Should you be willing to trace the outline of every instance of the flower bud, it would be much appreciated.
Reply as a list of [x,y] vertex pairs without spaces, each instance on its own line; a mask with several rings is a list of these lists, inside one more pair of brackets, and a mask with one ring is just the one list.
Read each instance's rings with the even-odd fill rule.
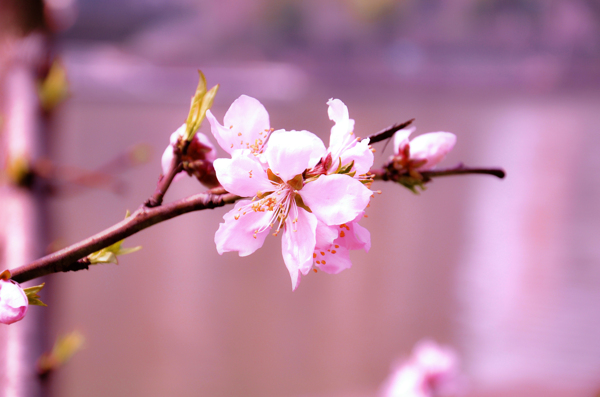
[[28,299],[25,293],[18,283],[12,280],[0,279],[0,323],[9,324],[19,321],[25,316],[28,308]]
[[[191,140],[188,146],[185,154],[181,156],[184,169],[175,176],[174,181],[181,179],[186,171],[191,176],[195,176],[201,183],[210,188],[219,186],[212,163],[217,157],[215,149],[212,144],[204,134],[197,132]],[[175,156],[175,151],[179,149],[181,140],[183,140],[186,133],[186,124],[184,124],[171,135],[170,144],[165,150],[161,159],[163,175],[167,175],[176,164],[173,163]]]
[[391,159],[395,169],[401,172],[422,171],[430,170],[443,160],[447,154],[451,151],[456,141],[456,136],[448,132],[435,132],[423,134],[409,141],[409,136],[415,131],[415,127],[397,131],[394,137],[394,155]]

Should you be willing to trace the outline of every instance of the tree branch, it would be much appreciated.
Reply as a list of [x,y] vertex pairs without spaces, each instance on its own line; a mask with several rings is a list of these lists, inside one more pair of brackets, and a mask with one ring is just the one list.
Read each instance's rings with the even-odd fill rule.
[[[429,182],[434,177],[469,174],[485,174],[495,176],[503,180],[506,174],[504,170],[500,168],[475,168],[465,167],[461,162],[457,166],[450,168],[418,172],[422,178],[422,182]],[[412,176],[409,174],[400,174],[393,169],[385,168],[380,169],[374,169],[369,172],[374,175],[374,180],[393,181],[403,176]]]
[[221,187],[204,193],[197,194],[181,200],[158,207],[150,208],[143,206],[126,219],[95,235],[61,250],[34,261],[24,266],[11,269],[12,279],[20,283],[49,274],[64,271],[80,270],[86,268],[85,263],[77,262],[88,255],[136,233],[148,227],[186,213],[223,206],[237,201],[240,197],[226,192]]

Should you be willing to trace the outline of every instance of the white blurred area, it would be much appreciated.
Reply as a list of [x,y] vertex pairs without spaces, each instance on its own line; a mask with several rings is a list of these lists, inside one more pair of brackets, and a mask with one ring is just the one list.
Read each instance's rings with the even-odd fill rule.
[[[396,360],[408,356],[416,342],[428,337],[455,348],[468,384],[467,396],[593,397],[600,389],[600,208],[600,112],[600,4],[591,0],[440,1],[347,0],[275,1],[53,1],[67,15],[78,15],[57,38],[57,47],[70,76],[72,98],[56,112],[51,150],[56,163],[94,170],[137,143],[149,143],[154,149],[153,162],[124,171],[118,178],[126,184],[126,191],[79,189],[79,194],[56,194],[51,203],[52,230],[56,245],[70,244],[112,225],[152,194],[160,170],[159,157],[171,134],[185,119],[200,67],[211,85],[222,84],[213,111],[221,119],[231,102],[241,94],[253,95],[267,107],[273,128],[308,129],[327,141],[330,127],[325,101],[334,96],[345,101],[360,137],[415,117],[419,133],[444,130],[457,134],[458,144],[442,165],[504,166],[507,179],[470,175],[436,180],[419,197],[389,182],[372,185],[384,192],[373,200],[363,224],[372,232],[372,252],[353,255],[353,267],[338,275],[309,274],[293,293],[281,255],[279,238],[268,238],[264,247],[248,258],[217,254],[212,239],[226,209],[193,213],[154,227],[126,240],[125,246],[142,245],[144,250],[121,259],[119,266],[103,265],[81,272],[49,276],[50,337],[78,328],[86,337],[86,347],[52,378],[53,395],[60,396],[376,396]],[[168,201],[201,191],[202,187],[191,179],[173,185]],[[377,144],[376,166],[390,155],[391,145]]]

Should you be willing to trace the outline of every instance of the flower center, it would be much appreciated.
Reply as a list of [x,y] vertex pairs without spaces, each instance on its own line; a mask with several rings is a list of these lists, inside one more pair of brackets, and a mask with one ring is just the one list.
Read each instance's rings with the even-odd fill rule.
[[253,198],[251,203],[238,209],[239,214],[234,216],[236,220],[245,215],[250,211],[259,212],[264,212],[269,211],[272,213],[268,222],[264,224],[253,232],[254,239],[260,233],[276,225],[277,228],[274,234],[276,236],[284,225],[287,218],[291,215],[292,219],[291,226],[293,231],[297,231],[298,213],[298,205],[310,211],[303,203],[300,196],[296,192],[303,187],[303,180],[302,175],[297,175],[285,183],[268,168],[267,173],[274,188],[272,192],[263,193],[259,191]]

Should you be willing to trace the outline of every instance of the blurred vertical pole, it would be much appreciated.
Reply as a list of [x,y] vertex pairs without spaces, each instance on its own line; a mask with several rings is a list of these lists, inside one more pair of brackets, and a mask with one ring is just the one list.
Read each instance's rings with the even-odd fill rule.
[[[40,256],[44,250],[44,213],[43,202],[31,173],[31,166],[40,156],[44,147],[44,120],[37,93],[38,73],[48,54],[48,37],[44,32],[43,0],[0,0],[0,98],[1,114],[0,157],[4,170],[0,194],[0,269],[10,269],[24,264]],[[42,380],[37,376],[36,361],[42,352],[45,326],[43,321],[44,309],[31,306],[26,317],[22,322],[0,326],[0,397],[35,397],[44,395]]]

